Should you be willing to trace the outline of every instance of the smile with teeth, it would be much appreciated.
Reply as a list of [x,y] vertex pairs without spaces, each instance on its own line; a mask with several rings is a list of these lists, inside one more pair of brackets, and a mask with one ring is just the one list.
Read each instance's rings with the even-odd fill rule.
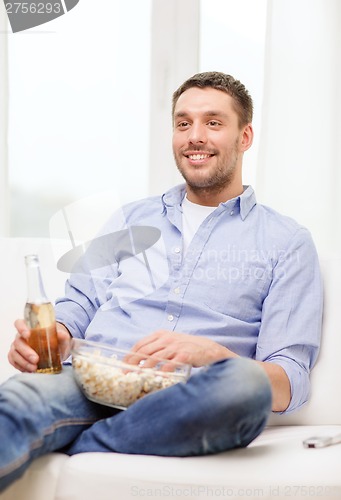
[[214,155],[208,154],[190,154],[186,156],[192,160],[202,160],[210,157]]

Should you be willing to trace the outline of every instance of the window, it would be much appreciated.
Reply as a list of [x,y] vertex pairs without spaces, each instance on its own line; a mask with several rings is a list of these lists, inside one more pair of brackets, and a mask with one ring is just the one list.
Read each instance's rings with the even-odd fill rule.
[[82,1],[66,15],[30,30],[8,35],[8,68],[9,90],[8,157],[10,192],[10,223],[12,236],[48,236],[50,217],[66,204],[108,189],[118,190],[122,202],[146,195],[148,182],[149,112],[150,34],[151,0],[103,0],[99,3],[94,0],[89,2]]
[[[158,192],[181,179],[176,170],[171,151],[171,131],[170,108],[171,93],[183,80],[197,71],[218,70],[227,72],[240,79],[250,91],[255,103],[255,139],[253,147],[245,154],[244,181],[254,184],[260,132],[263,78],[263,64],[267,0],[186,0],[173,0],[164,4],[162,0],[103,0],[99,3],[94,1],[81,2],[66,15],[33,29],[13,34],[8,29],[8,164],[10,196],[10,235],[15,236],[49,236],[49,219],[65,206],[109,189],[116,190],[121,203]],[[2,116],[1,126],[6,122]]]

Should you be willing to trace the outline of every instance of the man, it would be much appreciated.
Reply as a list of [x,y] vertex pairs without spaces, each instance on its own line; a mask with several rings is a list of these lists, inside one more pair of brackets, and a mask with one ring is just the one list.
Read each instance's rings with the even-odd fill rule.
[[112,248],[105,248],[102,269],[93,271],[90,251],[83,260],[89,269],[80,268],[72,274],[67,284],[65,297],[57,301],[56,310],[61,351],[65,360],[70,353],[70,336],[117,344],[139,353],[188,363],[193,366],[193,374],[186,384],[178,384],[143,398],[122,412],[90,402],[82,395],[73,379],[71,366],[65,366],[61,375],[31,374],[37,369],[37,356],[26,343],[29,333],[22,319],[15,322],[18,332],[9,352],[9,361],[23,373],[7,381],[0,389],[0,415],[1,443],[5,451],[0,460],[0,484],[2,489],[21,474],[33,458],[59,448],[71,454],[89,451],[110,451],[175,456],[208,454],[248,445],[264,428],[270,411],[291,412],[307,401],[309,392],[309,372],[317,357],[320,339],[322,308],[321,282],[317,255],[308,231],[292,220],[256,203],[253,189],[242,185],[242,160],[253,139],[251,98],[243,85],[229,75],[211,72],[194,75],[173,94],[173,148],[176,164],[186,183],[171,189],[161,197],[155,197],[128,205],[108,223],[112,234],[141,226],[158,229],[161,238],[150,248],[151,266],[147,268],[139,255],[124,258]]

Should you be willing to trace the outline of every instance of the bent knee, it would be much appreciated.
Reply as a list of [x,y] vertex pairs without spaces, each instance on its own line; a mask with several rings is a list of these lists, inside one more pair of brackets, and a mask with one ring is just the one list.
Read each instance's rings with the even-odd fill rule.
[[230,358],[211,365],[208,371],[212,370],[213,379],[216,381],[215,395],[219,394],[223,398],[228,398],[231,404],[233,399],[236,406],[256,405],[258,407],[263,407],[266,411],[271,409],[272,398],[272,394],[270,381],[265,371],[253,360],[246,358]]

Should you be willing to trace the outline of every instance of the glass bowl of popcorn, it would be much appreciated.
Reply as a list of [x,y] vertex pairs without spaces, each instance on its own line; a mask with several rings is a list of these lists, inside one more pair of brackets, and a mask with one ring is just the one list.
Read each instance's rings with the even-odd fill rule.
[[138,400],[146,395],[181,382],[186,382],[190,374],[190,365],[148,356],[117,348],[108,344],[99,343],[82,339],[72,339],[72,363],[74,376],[78,384],[88,399],[101,404],[124,410]]

